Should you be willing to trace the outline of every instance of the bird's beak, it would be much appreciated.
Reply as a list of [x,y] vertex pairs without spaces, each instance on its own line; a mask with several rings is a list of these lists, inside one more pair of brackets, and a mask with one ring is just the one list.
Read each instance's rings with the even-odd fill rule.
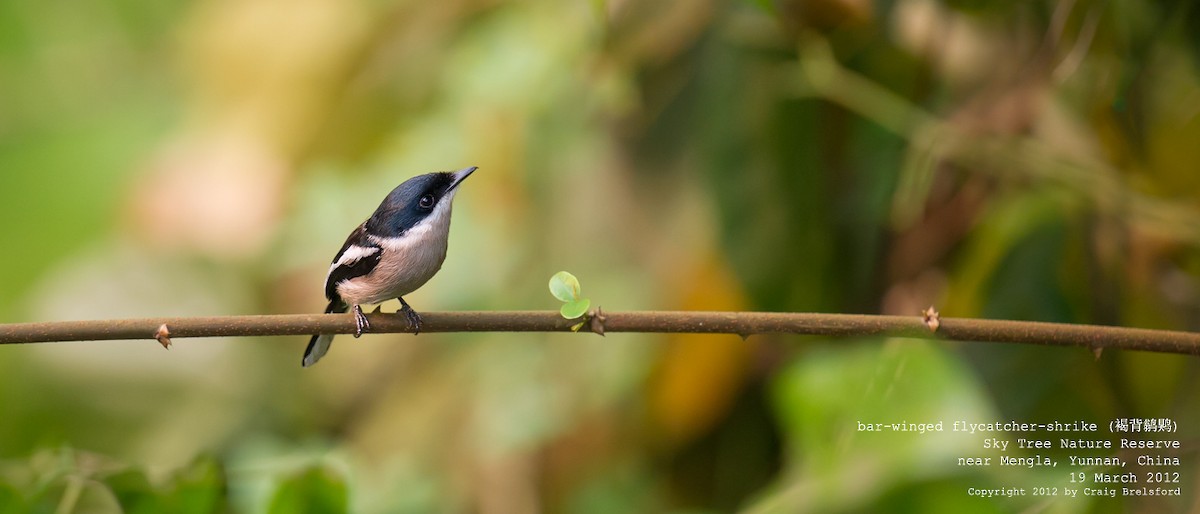
[[451,191],[458,187],[458,185],[475,171],[477,170],[477,167],[472,166],[472,167],[465,168],[453,173],[454,181],[449,188],[448,191]]

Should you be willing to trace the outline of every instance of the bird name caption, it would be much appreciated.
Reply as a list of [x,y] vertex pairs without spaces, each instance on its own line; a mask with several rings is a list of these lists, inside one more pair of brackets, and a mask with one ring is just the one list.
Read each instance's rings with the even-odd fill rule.
[[[976,444],[979,452],[955,457],[954,464],[960,467],[982,467],[1025,468],[1049,472],[1029,476],[1030,480],[1050,480],[1046,485],[1024,484],[1018,487],[970,486],[964,491],[968,496],[983,497],[1052,496],[1075,497],[1179,496],[1182,492],[1181,461],[1184,445],[1175,437],[1178,427],[1173,419],[1117,418],[1104,425],[1094,422],[1078,420],[1029,423],[1012,420],[979,422],[961,420],[914,423],[908,421],[885,423],[856,421],[857,432],[907,434],[918,436],[937,434],[969,438],[966,449]],[[1061,463],[1064,474],[1056,475]]]

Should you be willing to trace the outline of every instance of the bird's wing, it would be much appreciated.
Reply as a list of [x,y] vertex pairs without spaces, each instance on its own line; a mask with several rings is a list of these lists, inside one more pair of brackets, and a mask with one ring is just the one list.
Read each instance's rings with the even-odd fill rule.
[[337,291],[337,285],[344,281],[363,276],[371,272],[379,262],[382,254],[382,248],[367,237],[364,223],[351,233],[331,264],[325,283],[325,292],[327,299],[340,301]]

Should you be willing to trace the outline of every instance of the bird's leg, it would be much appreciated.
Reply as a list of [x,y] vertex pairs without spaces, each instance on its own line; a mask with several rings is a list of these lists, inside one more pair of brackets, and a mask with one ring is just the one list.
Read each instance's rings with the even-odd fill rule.
[[421,317],[403,298],[399,297],[397,299],[401,302],[402,306],[401,311],[405,313],[410,324],[414,330],[414,335],[419,334],[422,321]]
[[355,319],[356,329],[353,336],[358,339],[362,334],[370,331],[370,324],[360,306],[356,304],[353,307],[352,311]]

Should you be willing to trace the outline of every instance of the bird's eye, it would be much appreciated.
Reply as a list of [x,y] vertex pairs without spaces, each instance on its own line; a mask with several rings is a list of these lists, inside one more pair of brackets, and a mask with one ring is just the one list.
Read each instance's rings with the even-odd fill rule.
[[434,196],[428,194],[421,197],[418,202],[419,207],[426,209],[432,208],[434,206],[435,200]]

